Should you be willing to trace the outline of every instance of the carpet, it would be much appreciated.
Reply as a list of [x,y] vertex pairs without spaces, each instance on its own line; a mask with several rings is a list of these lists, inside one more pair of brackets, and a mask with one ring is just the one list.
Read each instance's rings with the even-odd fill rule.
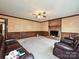
[[52,39],[50,39],[45,37],[39,36],[41,37],[34,37],[26,38],[18,40],[19,43],[28,51],[33,54],[35,59],[60,59],[58,58],[52,54],[53,49],[54,45],[54,43],[58,42],[58,40]]

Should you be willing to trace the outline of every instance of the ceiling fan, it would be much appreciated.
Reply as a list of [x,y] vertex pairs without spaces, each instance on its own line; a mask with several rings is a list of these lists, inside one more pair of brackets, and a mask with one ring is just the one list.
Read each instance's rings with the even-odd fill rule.
[[36,16],[36,18],[46,18],[46,14],[47,15],[45,11],[37,11],[34,13],[32,14]]

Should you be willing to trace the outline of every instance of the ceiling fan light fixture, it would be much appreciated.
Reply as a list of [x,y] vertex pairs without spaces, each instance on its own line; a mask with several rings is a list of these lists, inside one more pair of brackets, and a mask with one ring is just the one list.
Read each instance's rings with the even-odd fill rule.
[[37,11],[34,13],[32,14],[36,16],[36,18],[46,18],[46,14],[47,15],[45,11]]

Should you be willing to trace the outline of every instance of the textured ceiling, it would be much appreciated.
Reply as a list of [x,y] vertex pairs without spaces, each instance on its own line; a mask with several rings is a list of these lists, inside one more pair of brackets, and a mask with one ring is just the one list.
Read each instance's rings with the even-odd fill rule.
[[[63,17],[72,15],[77,14],[79,14],[79,0],[0,0],[0,14],[4,14],[14,16],[23,18],[30,19],[38,21],[45,21],[51,19]],[[47,17],[45,18],[40,19],[36,18],[33,14],[32,16],[32,13],[37,10],[42,10],[47,12]]]

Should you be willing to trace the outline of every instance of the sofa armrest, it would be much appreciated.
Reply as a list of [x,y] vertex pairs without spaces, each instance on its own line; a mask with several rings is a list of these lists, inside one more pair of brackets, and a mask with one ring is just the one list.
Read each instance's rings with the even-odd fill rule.
[[69,51],[74,51],[74,49],[70,46],[66,44],[59,42],[57,43],[55,43],[55,47],[57,47],[64,50]]
[[6,40],[5,43],[6,45],[10,45],[18,42],[14,39],[8,39],[10,40]]

